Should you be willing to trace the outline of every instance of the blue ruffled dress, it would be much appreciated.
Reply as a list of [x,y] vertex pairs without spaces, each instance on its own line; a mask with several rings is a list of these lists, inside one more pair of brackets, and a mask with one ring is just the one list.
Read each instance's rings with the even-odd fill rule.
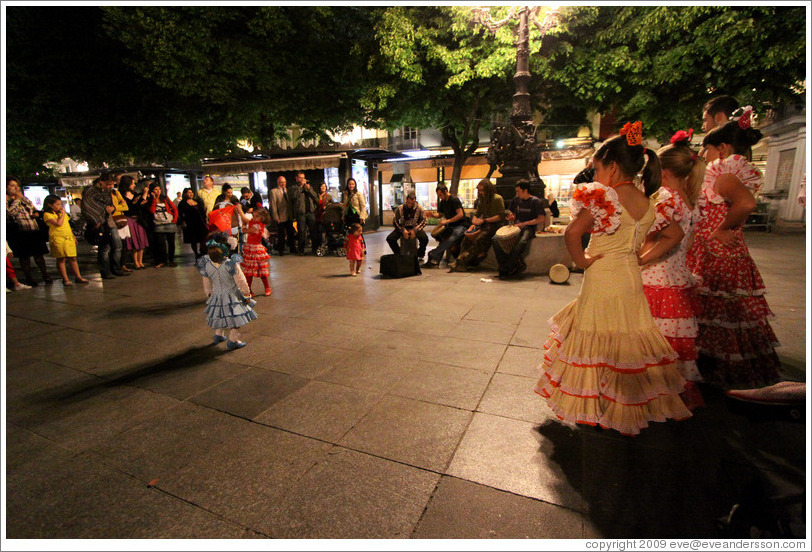
[[212,262],[208,255],[201,257],[197,262],[197,267],[201,275],[209,278],[212,284],[212,292],[206,303],[207,324],[214,329],[238,328],[259,317],[252,308],[256,303],[253,299],[246,302],[235,281],[236,267],[242,260],[241,255],[235,254],[218,265]]

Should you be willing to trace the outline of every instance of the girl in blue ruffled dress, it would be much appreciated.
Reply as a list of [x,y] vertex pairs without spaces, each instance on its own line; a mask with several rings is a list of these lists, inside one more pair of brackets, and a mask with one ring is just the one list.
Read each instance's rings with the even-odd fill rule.
[[[242,348],[247,344],[240,339],[239,328],[258,317],[253,308],[256,302],[250,298],[250,289],[240,267],[242,257],[236,253],[230,256],[225,234],[217,233],[207,241],[208,254],[197,260],[197,267],[203,278],[204,290],[208,297],[206,311],[208,325],[215,330],[214,343],[217,344],[227,340],[227,348],[231,350]],[[226,338],[226,330],[229,330]]]

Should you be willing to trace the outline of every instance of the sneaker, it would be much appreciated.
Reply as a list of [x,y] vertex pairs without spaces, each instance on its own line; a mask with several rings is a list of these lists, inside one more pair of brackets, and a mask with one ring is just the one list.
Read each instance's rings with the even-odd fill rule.
[[33,287],[22,283],[18,283],[14,285],[14,289],[15,291],[31,289]]

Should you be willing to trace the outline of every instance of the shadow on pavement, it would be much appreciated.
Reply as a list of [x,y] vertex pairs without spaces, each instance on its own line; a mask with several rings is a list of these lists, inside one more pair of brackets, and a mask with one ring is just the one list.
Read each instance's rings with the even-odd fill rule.
[[780,414],[759,412],[737,413],[730,408],[721,392],[703,390],[707,406],[696,410],[692,418],[681,422],[653,423],[636,437],[624,437],[613,431],[580,426],[577,430],[550,420],[536,429],[551,445],[542,445],[543,450],[561,469],[570,487],[579,491],[584,501],[584,516],[601,538],[803,538],[805,534],[805,425]]

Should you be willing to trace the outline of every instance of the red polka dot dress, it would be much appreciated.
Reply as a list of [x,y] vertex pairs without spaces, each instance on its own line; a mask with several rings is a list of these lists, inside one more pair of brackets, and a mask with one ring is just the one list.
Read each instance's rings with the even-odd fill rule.
[[714,188],[715,179],[724,174],[733,174],[753,193],[757,192],[763,182],[761,173],[741,155],[727,157],[708,164],[699,200],[700,216],[693,245],[688,255],[688,266],[698,283],[694,290],[698,325],[697,345],[700,355],[709,357],[710,363],[700,362],[699,368],[705,380],[726,388],[737,387],[758,387],[778,381],[779,360],[775,351],[778,341],[768,321],[774,317],[766,301],[763,281],[745,243],[742,228],[734,229],[733,247],[729,247],[710,237],[723,221],[731,206]]
[[680,226],[684,234],[683,240],[658,260],[641,268],[643,288],[656,323],[663,335],[679,355],[678,367],[682,376],[688,381],[702,381],[696,364],[697,352],[695,342],[698,330],[691,290],[696,283],[687,265],[687,254],[689,246],[692,242],[694,230],[694,221],[698,219],[698,209],[692,210],[677,192],[663,185],[652,198],[656,218],[648,233],[649,236],[656,234],[675,222]]
[[269,264],[270,256],[265,248],[261,243],[262,233],[265,227],[264,223],[258,220],[254,221],[252,220],[249,225],[249,230],[247,235],[246,242],[243,247],[243,260],[241,267],[246,277],[267,277],[269,274]]

